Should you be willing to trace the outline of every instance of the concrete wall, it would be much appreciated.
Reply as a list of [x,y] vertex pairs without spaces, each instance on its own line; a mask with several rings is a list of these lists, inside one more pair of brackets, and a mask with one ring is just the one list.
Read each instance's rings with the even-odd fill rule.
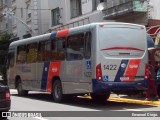
[[[83,14],[82,15],[75,18],[71,18],[71,11],[70,0],[49,0],[49,9],[51,9],[51,10],[56,8],[59,7],[61,11],[61,23],[62,21],[63,25],[70,24],[74,22],[79,21],[86,18],[89,18],[89,21],[85,20],[84,23],[85,24],[88,24],[90,21],[90,23],[95,22],[99,22],[103,21],[102,12],[100,11],[95,10],[87,13]],[[51,26],[49,26],[53,29],[58,27],[61,25],[53,26],[52,27],[51,20],[51,11],[49,17],[50,18],[49,22]],[[83,22],[80,22],[79,26],[80,25],[84,24],[83,23]],[[78,22],[77,24],[78,26]],[[76,26],[76,24],[74,25]],[[72,25],[71,26],[72,28]]]
[[150,15],[151,19],[153,19],[160,20],[160,0],[150,0],[150,9],[151,17]]
[[[13,21],[15,21],[15,23],[14,22],[12,27],[15,26],[14,24],[16,23],[16,25],[15,29],[13,29],[14,36],[15,35],[17,35],[17,37],[22,38],[23,38],[23,35],[26,34],[26,28],[27,30],[26,26],[20,21],[25,21],[26,19],[25,18],[24,9],[23,10],[21,14],[21,8],[24,8],[25,8],[25,4],[24,1],[20,0],[16,0],[15,3],[16,1],[16,9],[15,13],[12,18]],[[24,15],[21,15],[22,14]]]

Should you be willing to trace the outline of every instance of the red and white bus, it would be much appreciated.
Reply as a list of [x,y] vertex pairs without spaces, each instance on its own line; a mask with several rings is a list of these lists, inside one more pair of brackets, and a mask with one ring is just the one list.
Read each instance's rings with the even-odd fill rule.
[[100,23],[94,23],[73,28],[57,31],[50,33],[38,36],[20,40],[11,43],[9,49],[8,76],[8,83],[11,88],[17,88],[19,95],[26,95],[30,91],[42,91],[47,92],[52,94],[54,101],[59,102],[63,101],[66,96],[70,95],[83,95],[89,92],[93,100],[99,101],[103,101],[109,98],[111,92],[118,93],[124,93],[129,94],[134,93],[145,90],[147,85],[148,73],[146,65],[148,63],[147,38],[146,30],[145,26],[141,25],[125,23],[113,22],[104,22]]

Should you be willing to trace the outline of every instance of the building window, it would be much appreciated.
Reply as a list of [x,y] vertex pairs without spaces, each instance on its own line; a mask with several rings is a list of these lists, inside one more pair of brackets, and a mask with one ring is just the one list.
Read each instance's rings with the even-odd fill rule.
[[23,18],[23,8],[21,8],[21,18]]
[[[31,18],[31,6],[29,5],[27,5],[26,9],[26,13],[28,18]],[[23,12],[23,11],[22,10],[22,12]]]
[[31,18],[31,13],[28,13],[28,18]]
[[52,26],[54,26],[60,24],[60,19],[61,15],[60,17],[60,11],[59,7],[57,8],[56,8],[51,11],[52,21]]
[[81,0],[72,0],[70,1],[71,11],[71,18],[74,18],[79,16],[82,15],[81,2]]
[[102,2],[104,2],[104,0],[100,0],[100,4]]

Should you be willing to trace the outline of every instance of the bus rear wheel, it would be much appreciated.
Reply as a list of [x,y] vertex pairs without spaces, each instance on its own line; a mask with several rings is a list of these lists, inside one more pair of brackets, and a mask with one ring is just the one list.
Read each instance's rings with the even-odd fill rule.
[[19,96],[24,96],[28,95],[28,91],[27,90],[23,90],[22,84],[21,80],[18,80],[17,83],[17,91]]
[[52,92],[53,100],[58,103],[60,103],[64,101],[64,96],[62,92],[62,86],[60,80],[55,80],[52,86]]
[[107,100],[110,96],[110,92],[108,92],[104,94],[93,93],[92,92],[91,97],[94,102],[100,102],[98,103],[102,102],[102,103],[107,101]]

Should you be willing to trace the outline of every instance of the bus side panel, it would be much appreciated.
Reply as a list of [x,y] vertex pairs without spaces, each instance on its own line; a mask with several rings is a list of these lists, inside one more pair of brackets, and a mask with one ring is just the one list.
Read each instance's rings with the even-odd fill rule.
[[21,81],[23,84],[23,89],[26,90],[33,90],[31,89],[39,87],[37,86],[36,71],[36,63],[30,63],[28,64],[19,64],[15,65],[15,77],[18,76],[20,76]]
[[43,90],[41,91],[46,91],[46,89],[48,78],[48,74],[50,62],[46,62],[42,63],[37,63],[37,79],[40,84],[41,84],[39,87],[39,89]]
[[48,74],[47,89],[47,92],[51,92],[52,90],[52,81],[54,76],[59,76],[60,74],[61,62],[50,62],[49,72],[48,70],[49,73]]

